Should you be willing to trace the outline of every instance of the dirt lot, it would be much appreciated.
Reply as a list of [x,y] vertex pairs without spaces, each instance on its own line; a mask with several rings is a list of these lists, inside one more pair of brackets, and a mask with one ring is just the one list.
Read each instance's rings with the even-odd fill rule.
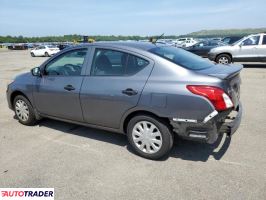
[[14,113],[8,109],[5,94],[7,84],[10,79],[21,72],[26,71],[42,63],[47,58],[31,58],[28,51],[14,51],[0,50],[0,183],[0,187],[55,187],[56,199],[66,200],[71,199],[83,200],[92,199],[242,199],[266,199],[266,124],[265,120],[266,106],[266,66],[246,66],[242,72],[242,80],[241,97],[244,110],[244,114],[240,128],[231,139],[223,137],[220,142],[214,145],[199,144],[182,140],[178,140],[169,158],[158,161],[150,161],[137,156],[128,148],[125,136],[51,120],[44,120],[34,127],[23,126],[14,119]]

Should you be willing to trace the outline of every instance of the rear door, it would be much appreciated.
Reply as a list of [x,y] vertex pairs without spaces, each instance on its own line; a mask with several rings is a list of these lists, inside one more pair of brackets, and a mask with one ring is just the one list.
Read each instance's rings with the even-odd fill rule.
[[234,57],[235,62],[236,61],[251,62],[257,62],[261,59],[260,58],[258,54],[258,48],[260,39],[260,35],[254,35],[256,36],[251,36],[243,41],[242,42],[239,47],[239,48],[236,53]]
[[130,53],[124,50],[119,50],[112,48],[108,48],[104,49],[95,47],[93,54],[93,59],[90,72],[86,72],[91,75],[85,77],[82,86],[80,96],[84,119],[87,123],[113,128],[119,128],[121,118],[126,111],[136,106],[146,82],[150,74],[153,67],[153,61],[140,55]]
[[36,86],[33,91],[34,100],[38,111],[43,114],[60,118],[72,120],[77,121],[83,121],[83,117],[79,98],[79,94],[85,70],[85,60],[88,49],[86,48],[77,49],[68,51],[56,57],[50,61],[46,64],[43,70],[43,75],[37,81]]

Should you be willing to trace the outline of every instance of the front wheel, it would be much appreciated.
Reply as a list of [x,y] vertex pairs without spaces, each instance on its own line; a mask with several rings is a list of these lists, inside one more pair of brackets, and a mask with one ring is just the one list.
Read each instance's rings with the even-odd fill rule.
[[31,126],[29,125],[34,125],[37,120],[36,121],[35,115],[33,109],[33,108],[30,103],[24,96],[20,95],[19,95],[15,97],[13,104],[15,112],[15,114],[21,124]]
[[220,54],[222,55],[217,56],[216,61],[217,63],[222,64],[230,64],[232,61],[231,57],[229,55],[225,54]]
[[45,57],[49,57],[49,56],[48,52],[45,52]]
[[150,159],[158,159],[166,155],[171,149],[173,145],[173,136],[170,128],[168,124],[159,118],[147,115],[137,115],[130,120],[127,129],[127,136],[130,144],[138,155]]
[[34,57],[35,57],[35,55],[32,51],[31,53],[31,56]]

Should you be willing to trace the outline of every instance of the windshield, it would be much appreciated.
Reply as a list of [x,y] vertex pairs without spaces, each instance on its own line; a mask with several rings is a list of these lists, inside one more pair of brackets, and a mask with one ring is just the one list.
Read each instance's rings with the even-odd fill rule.
[[233,43],[231,44],[234,45],[235,45],[239,43],[239,42],[244,40],[245,38],[246,40],[246,37],[242,37],[244,38],[241,38]]
[[156,47],[149,50],[149,52],[153,53],[170,61],[185,68],[192,70],[199,70],[209,68],[213,66],[213,63],[210,61],[206,59],[204,59],[194,54],[179,48],[173,47],[166,46],[162,47]]

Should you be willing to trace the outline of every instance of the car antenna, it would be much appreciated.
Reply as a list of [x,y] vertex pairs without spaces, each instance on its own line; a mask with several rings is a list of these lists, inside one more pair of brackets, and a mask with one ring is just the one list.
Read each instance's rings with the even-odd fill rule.
[[160,39],[164,36],[164,33],[159,36],[160,37],[155,38],[151,37],[150,39],[150,43],[151,42],[154,44]]

